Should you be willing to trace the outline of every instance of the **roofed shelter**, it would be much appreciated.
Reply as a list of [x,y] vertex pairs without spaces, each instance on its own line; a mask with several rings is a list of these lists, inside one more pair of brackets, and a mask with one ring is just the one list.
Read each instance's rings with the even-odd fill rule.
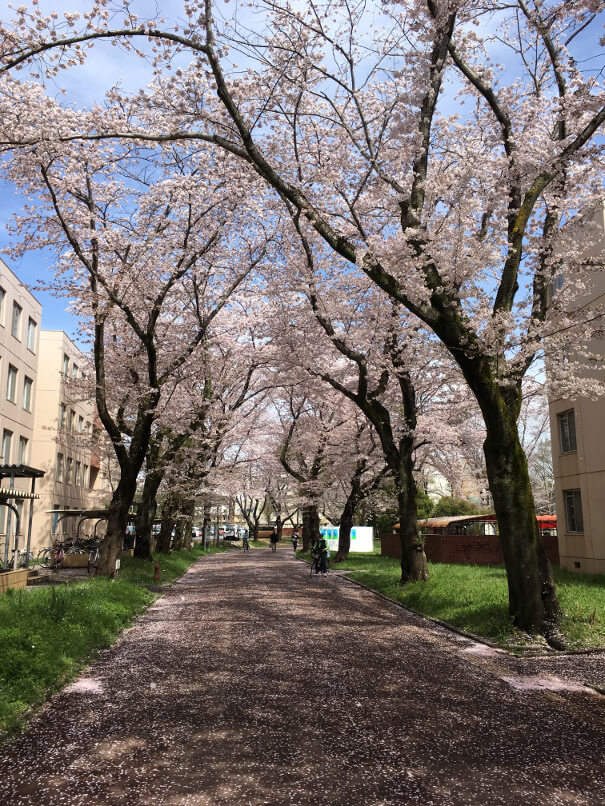
[[[29,500],[30,504],[29,509],[26,550],[27,554],[27,566],[29,566],[29,554],[31,543],[34,500],[40,498],[35,492],[36,480],[46,475],[44,471],[25,465],[0,465],[0,506],[8,507],[8,513],[6,529],[6,540],[4,550],[4,565],[8,566],[11,537],[11,515],[15,515],[16,523],[13,548],[15,549],[14,560],[15,568],[17,563],[19,546],[19,539],[22,529],[20,509],[11,502]],[[15,479],[30,479],[32,488],[28,491],[15,489]],[[9,486],[5,487],[3,483],[5,479],[9,479]]]

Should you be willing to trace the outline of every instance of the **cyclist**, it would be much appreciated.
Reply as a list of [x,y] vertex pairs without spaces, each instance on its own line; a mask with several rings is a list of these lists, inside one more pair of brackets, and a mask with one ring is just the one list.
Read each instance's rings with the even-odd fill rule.
[[242,547],[244,551],[248,551],[249,549],[249,537],[248,532],[243,533],[242,542]]
[[313,560],[315,573],[325,575],[327,574],[327,565],[328,549],[326,541],[323,535],[321,533],[318,538],[313,544],[311,554]]

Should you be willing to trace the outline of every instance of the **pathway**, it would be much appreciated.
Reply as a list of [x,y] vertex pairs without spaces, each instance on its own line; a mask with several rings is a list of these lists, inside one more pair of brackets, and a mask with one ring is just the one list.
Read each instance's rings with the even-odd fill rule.
[[605,787],[605,698],[580,684],[604,662],[604,655],[520,662],[425,621],[336,576],[309,579],[307,567],[281,548],[275,555],[268,550],[236,551],[203,558],[110,649],[102,653],[81,679],[54,698],[25,734],[0,753],[0,803],[4,806],[241,806],[260,804],[378,806],[416,804],[440,806],[510,804],[517,806],[602,804]]

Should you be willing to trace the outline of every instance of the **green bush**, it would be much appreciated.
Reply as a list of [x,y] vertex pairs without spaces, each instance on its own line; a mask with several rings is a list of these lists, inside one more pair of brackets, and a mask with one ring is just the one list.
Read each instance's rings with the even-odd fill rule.
[[484,513],[486,511],[474,503],[464,499],[458,499],[451,497],[442,497],[434,506],[432,512],[432,517],[437,517],[463,515],[476,515]]

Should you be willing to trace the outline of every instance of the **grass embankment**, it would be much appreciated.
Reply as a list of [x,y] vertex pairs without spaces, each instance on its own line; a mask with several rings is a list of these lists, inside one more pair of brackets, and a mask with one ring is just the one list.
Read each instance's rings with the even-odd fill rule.
[[[505,569],[500,566],[471,566],[430,563],[430,582],[411,583],[400,589],[398,584],[400,569],[398,560],[374,554],[350,554],[348,560],[331,567],[341,569],[361,570],[365,572],[349,574],[351,578],[418,612],[441,620],[492,641],[512,647],[522,646],[528,638],[514,630],[508,615],[508,596]],[[554,566],[553,570],[563,617],[560,627],[569,649],[605,648],[605,576],[576,574]]]
[[[120,579],[113,581],[98,577],[83,582],[13,591],[0,595],[0,741],[18,729],[27,714],[67,682],[76,678],[80,670],[102,649],[112,644],[116,637],[155,599],[154,595],[143,586],[154,583],[154,562],[124,557],[121,562]],[[201,555],[223,549],[212,548],[205,552],[196,547],[190,551],[173,552],[169,555],[155,554],[160,563],[160,584],[169,584],[186,570]]]
[[[229,550],[230,545],[220,546],[211,546],[205,552],[200,546],[196,546],[190,550],[183,550],[169,554],[154,554],[154,558],[160,562],[160,585],[169,585],[184,573],[198,557],[208,554]],[[153,562],[136,558],[125,557],[121,560],[120,575],[120,580],[130,582],[134,584],[153,585],[158,583],[154,582],[155,567]]]

